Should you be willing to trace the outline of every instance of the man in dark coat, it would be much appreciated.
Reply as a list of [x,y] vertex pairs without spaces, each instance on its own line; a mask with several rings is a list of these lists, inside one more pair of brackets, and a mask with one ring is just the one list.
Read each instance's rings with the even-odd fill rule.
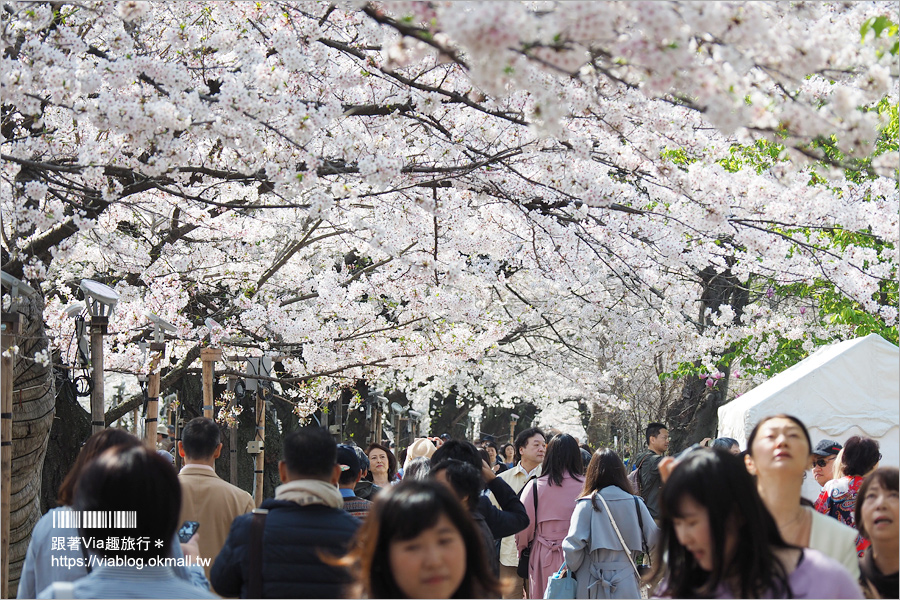
[[660,518],[659,499],[662,482],[658,467],[660,460],[664,457],[669,445],[669,435],[667,427],[661,423],[649,423],[645,431],[647,448],[638,454],[631,460],[638,471],[637,476],[640,482],[640,493],[651,515],[658,524]]
[[343,569],[322,562],[321,555],[340,556],[344,554],[361,522],[343,510],[343,500],[337,486],[341,470],[336,461],[336,444],[328,431],[318,427],[306,427],[289,433],[284,440],[284,459],[279,462],[279,474],[283,483],[275,489],[275,498],[264,501],[260,509],[267,510],[258,549],[252,549],[251,537],[252,521],[260,518],[253,514],[238,516],[233,523],[227,539],[213,566],[210,579],[216,591],[225,596],[249,597],[252,592],[249,588],[252,556],[258,550],[262,551],[261,596],[269,598],[346,598],[346,587],[351,581],[351,575]]

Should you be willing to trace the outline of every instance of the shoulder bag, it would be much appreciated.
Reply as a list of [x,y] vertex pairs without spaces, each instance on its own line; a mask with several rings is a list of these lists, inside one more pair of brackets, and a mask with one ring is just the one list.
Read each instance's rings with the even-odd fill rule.
[[641,574],[632,556],[632,552],[627,545],[605,500],[599,492],[595,492],[594,496],[600,500],[614,529],[634,571],[637,581],[638,586],[641,591],[642,598],[647,598],[647,593],[643,585],[642,586]]
[[530,560],[530,556],[537,532],[538,489],[537,484],[536,477],[531,477],[519,492],[521,493],[530,481],[534,480],[533,500],[534,502],[534,535],[531,541],[526,548],[521,551],[517,567],[517,575],[523,579],[528,579],[528,567]]
[[645,576],[650,572],[652,565],[650,561],[650,555],[644,535],[642,515],[639,502],[637,496],[634,496],[634,501],[638,519],[639,526],[641,531],[641,538],[642,550],[644,558],[644,564],[637,565],[639,576],[643,578]]

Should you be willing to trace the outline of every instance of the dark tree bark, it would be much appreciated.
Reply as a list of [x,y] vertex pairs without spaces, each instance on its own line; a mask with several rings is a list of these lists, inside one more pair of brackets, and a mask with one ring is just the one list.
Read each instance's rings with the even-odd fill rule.
[[[675,453],[706,437],[715,437],[717,429],[717,411],[727,397],[730,374],[730,364],[721,363],[716,366],[724,375],[716,384],[715,388],[708,388],[705,381],[697,376],[689,376],[685,378],[681,396],[667,409],[666,420],[670,435],[670,453]],[[731,273],[730,269],[720,272],[710,266],[699,273],[702,291],[697,325],[700,332],[704,330],[711,315],[715,315],[723,304],[730,304],[735,313],[734,322],[739,322],[744,309],[749,302],[749,291],[747,286],[741,282]]]

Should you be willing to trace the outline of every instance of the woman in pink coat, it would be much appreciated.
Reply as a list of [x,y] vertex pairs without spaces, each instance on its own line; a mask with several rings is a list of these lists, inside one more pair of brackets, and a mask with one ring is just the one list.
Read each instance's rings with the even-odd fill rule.
[[[579,445],[573,437],[567,434],[557,434],[547,445],[541,476],[528,482],[523,489],[521,499],[530,520],[529,526],[515,535],[519,555],[534,539],[528,569],[527,598],[543,599],[548,577],[560,568],[565,560],[562,545],[568,531],[575,504],[583,486],[583,461]],[[537,513],[535,516],[535,493],[537,497]]]

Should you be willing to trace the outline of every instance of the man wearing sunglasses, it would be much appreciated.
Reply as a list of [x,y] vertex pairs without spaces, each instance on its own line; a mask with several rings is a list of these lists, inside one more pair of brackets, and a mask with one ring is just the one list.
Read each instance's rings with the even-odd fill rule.
[[833,440],[826,439],[818,442],[813,452],[814,458],[812,472],[815,479],[820,486],[824,486],[826,483],[834,478],[834,463],[837,455],[842,448],[841,444]]

